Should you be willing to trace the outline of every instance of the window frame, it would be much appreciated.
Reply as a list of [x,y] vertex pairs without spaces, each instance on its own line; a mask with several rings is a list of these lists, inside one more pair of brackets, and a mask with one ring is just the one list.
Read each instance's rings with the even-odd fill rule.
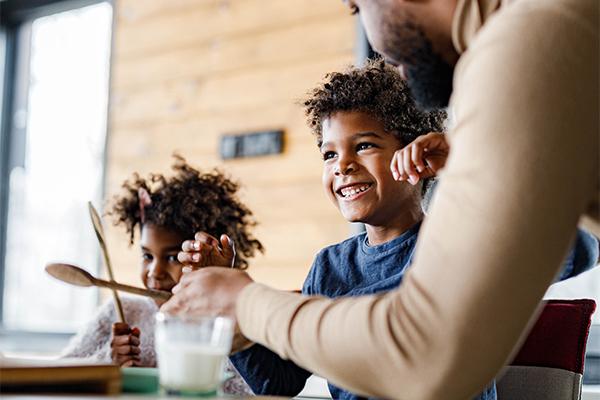
[[[109,3],[113,9],[112,31],[114,32],[114,0],[0,0],[0,171],[0,337],[3,343],[11,343],[3,345],[0,351],[22,351],[45,352],[50,348],[59,349],[74,333],[29,332],[31,331],[5,329],[4,323],[4,303],[6,246],[7,240],[9,188],[9,172],[19,161],[19,155],[25,152],[25,143],[17,143],[15,131],[20,128],[15,127],[14,114],[20,102],[27,101],[28,83],[29,73],[23,74],[19,82],[18,64],[29,65],[29,47],[26,54],[19,53],[25,48],[19,45],[21,28],[35,19],[100,3]],[[106,125],[104,160],[102,179],[102,196],[105,188],[108,132],[109,120]],[[112,58],[112,51],[114,40],[112,34],[109,58]],[[109,70],[109,99],[112,75]],[[110,112],[107,107],[107,120]]]

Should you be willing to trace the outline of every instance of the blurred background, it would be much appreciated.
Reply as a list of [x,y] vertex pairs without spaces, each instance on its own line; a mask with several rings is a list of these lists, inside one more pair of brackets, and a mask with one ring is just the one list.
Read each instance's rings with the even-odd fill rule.
[[[174,151],[185,157],[192,165],[204,169],[219,167],[242,184],[241,199],[250,207],[259,223],[255,233],[267,249],[265,254],[250,260],[250,274],[257,280],[285,290],[299,289],[316,253],[326,245],[336,243],[361,229],[345,222],[326,197],[321,186],[321,159],[298,102],[326,73],[366,59],[370,49],[358,22],[340,0],[126,0],[104,1],[82,0],[0,0],[0,111],[0,351],[54,355],[73,332],[91,316],[104,295],[94,289],[70,287],[47,276],[42,268],[48,261],[64,261],[82,266],[95,275],[104,276],[98,245],[88,215],[86,203],[90,199],[100,211],[132,173],[169,172]],[[117,281],[141,286],[139,276],[140,252],[136,244],[129,246],[126,234],[104,221]],[[233,135],[248,135],[276,131],[283,146],[272,154],[250,157],[228,158],[222,140]],[[600,275],[595,271],[550,289],[551,297],[600,297]],[[587,224],[598,236],[600,228]]]
[[[358,25],[341,1],[223,0],[19,1],[3,0],[1,4],[3,77],[1,155],[1,251],[2,326],[5,332],[56,332],[56,337],[76,330],[94,311],[103,294],[94,289],[72,288],[47,276],[42,268],[50,260],[74,263],[102,277],[99,249],[85,206],[89,199],[101,210],[132,173],[169,172],[174,151],[182,155],[193,165],[206,170],[217,166],[242,183],[241,196],[259,222],[255,232],[267,251],[251,261],[249,273],[256,279],[282,289],[299,289],[318,249],[346,238],[353,231],[328,201],[321,187],[321,158],[298,101],[327,73],[355,62],[366,41],[359,39]],[[280,154],[223,159],[219,144],[224,137],[266,131],[281,131],[282,147]],[[137,243],[130,247],[124,231],[105,221],[116,280],[139,286],[140,252]]]

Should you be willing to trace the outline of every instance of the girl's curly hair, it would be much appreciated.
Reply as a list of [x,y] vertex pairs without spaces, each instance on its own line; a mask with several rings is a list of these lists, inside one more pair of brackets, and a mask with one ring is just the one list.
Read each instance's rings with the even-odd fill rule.
[[395,136],[403,146],[407,145],[419,136],[433,131],[440,132],[444,130],[444,122],[447,116],[444,110],[424,111],[418,108],[407,86],[397,70],[380,59],[367,61],[363,67],[351,66],[343,72],[333,72],[326,75],[323,82],[309,93],[308,97],[303,103],[309,126],[312,130],[320,147],[322,140],[322,122],[337,112],[344,111],[359,111],[367,113],[377,119],[384,125],[384,129]]
[[[190,166],[181,156],[175,155],[175,161],[172,167],[176,174],[168,178],[160,174],[150,174],[147,179],[143,179],[136,173],[122,185],[124,194],[113,199],[112,209],[107,213],[113,217],[115,225],[124,225],[130,237],[130,243],[133,244],[136,225],[141,229],[144,222],[181,234],[183,237],[193,238],[196,232],[203,231],[217,238],[223,233],[228,235],[235,243],[237,252],[234,267],[246,270],[248,263],[246,259],[252,257],[257,251],[264,252],[263,245],[249,232],[256,224],[251,211],[237,199],[236,193],[239,188],[239,184],[228,179],[218,169],[205,173]],[[151,204],[144,207],[144,221],[142,221],[138,191],[144,188],[150,196]]]

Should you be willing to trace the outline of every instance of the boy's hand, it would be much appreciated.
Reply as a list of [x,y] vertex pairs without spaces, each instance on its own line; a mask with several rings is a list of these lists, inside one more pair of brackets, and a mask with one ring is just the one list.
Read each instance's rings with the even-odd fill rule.
[[390,168],[395,179],[399,181],[407,181],[413,185],[417,184],[419,180],[435,176],[445,165],[449,152],[449,146],[443,133],[431,132],[416,139],[411,143],[395,153],[392,159]]
[[182,243],[182,251],[178,253],[178,259],[182,264],[191,266],[193,270],[208,266],[212,266],[233,267],[236,253],[234,242],[225,234],[221,235],[220,241],[205,232],[199,232],[195,234],[195,240],[187,240]]
[[131,328],[125,323],[113,323],[112,330],[113,338],[111,342],[111,355],[114,363],[122,367],[126,367],[141,366],[140,351],[140,331],[138,327]]

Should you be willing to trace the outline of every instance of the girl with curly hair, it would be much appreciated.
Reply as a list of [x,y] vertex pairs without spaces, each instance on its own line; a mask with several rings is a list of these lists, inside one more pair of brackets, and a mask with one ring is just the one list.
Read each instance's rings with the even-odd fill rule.
[[[185,239],[194,236],[212,244],[204,248],[198,247],[197,257],[190,263],[193,268],[208,265],[245,269],[248,265],[248,259],[263,251],[263,245],[251,235],[251,230],[256,224],[251,212],[237,197],[239,186],[217,170],[210,172],[202,172],[188,165],[183,158],[175,155],[174,174],[168,177],[160,174],[152,174],[145,179],[136,174],[123,184],[123,194],[115,198],[108,214],[114,218],[115,225],[124,226],[132,245],[135,235],[140,232],[141,264],[140,277],[146,288],[170,291],[178,283],[186,267],[178,260],[177,256]],[[156,367],[156,356],[154,346],[154,316],[161,304],[160,300],[123,295],[122,302],[127,323],[118,323],[114,305],[111,301],[101,307],[95,317],[72,339],[61,355],[65,357],[83,357],[115,363],[123,367]],[[228,369],[237,376],[225,382],[224,389],[226,393],[245,394],[253,393],[229,364]]]

